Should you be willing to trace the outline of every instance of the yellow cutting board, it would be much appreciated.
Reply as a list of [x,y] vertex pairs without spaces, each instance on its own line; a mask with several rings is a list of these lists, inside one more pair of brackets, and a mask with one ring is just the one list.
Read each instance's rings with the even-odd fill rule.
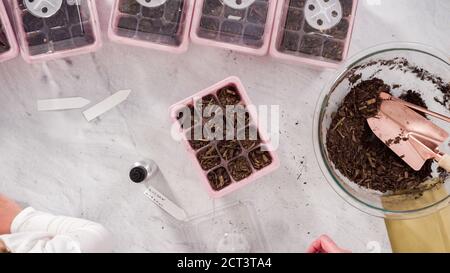
[[[450,253],[450,206],[423,217],[405,220],[400,220],[384,219],[391,244],[394,253],[441,252],[445,252]],[[442,199],[448,196],[446,189],[442,185],[438,185],[427,191],[422,196],[400,195],[386,197],[382,200],[384,208],[392,210],[410,210],[420,208],[426,205]]]

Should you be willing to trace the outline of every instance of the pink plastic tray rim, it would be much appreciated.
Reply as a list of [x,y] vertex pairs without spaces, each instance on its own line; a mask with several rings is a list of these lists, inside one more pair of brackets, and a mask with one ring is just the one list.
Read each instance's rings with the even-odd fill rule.
[[186,11],[186,15],[185,24],[183,31],[181,44],[178,46],[173,46],[161,44],[154,43],[147,41],[143,41],[125,37],[120,36],[115,33],[115,27],[117,23],[118,15],[119,11],[118,10],[119,0],[115,0],[112,13],[111,14],[110,21],[108,29],[108,37],[111,41],[119,43],[124,44],[152,49],[165,51],[173,53],[182,53],[187,51],[189,44],[189,35],[191,24],[193,10],[195,1],[193,0],[183,0],[188,3],[188,7]]
[[0,18],[7,38],[10,45],[10,49],[6,52],[0,54],[0,62],[6,61],[16,57],[18,55],[19,51],[18,46],[15,35],[5,7],[3,2],[1,0],[0,3]]
[[17,33],[21,48],[21,54],[25,61],[29,63],[32,63],[57,59],[71,57],[77,55],[85,54],[93,52],[99,49],[102,45],[97,7],[96,8],[95,0],[86,0],[90,10],[91,14],[91,22],[93,26],[95,41],[93,44],[78,48],[74,49],[65,50],[59,51],[52,53],[36,55],[33,56],[29,54],[28,46],[26,40],[26,35],[24,30],[23,23],[21,17],[21,11],[18,5],[18,1],[13,1],[14,14],[16,18]]
[[[232,182],[232,184],[220,191],[214,191],[211,187],[207,177],[208,172],[214,169],[214,168],[208,171],[204,171],[199,164],[196,155],[196,151],[192,149],[186,138],[185,134],[186,130],[179,129],[185,147],[188,152],[190,158],[193,162],[210,196],[214,198],[220,198],[243,187],[268,174],[278,169],[280,165],[278,156],[274,151],[270,142],[265,132],[259,131],[262,141],[262,145],[268,148],[272,158],[272,164],[261,170],[253,173],[251,176],[239,182]],[[236,86],[241,96],[243,103],[247,106],[252,105],[243,85],[238,77],[231,76],[177,103],[176,103],[169,108],[170,116],[172,122],[178,124],[176,117],[178,110],[191,103],[195,100],[209,94],[214,93],[221,88],[231,84]],[[249,107],[249,113],[252,120],[257,124],[257,116],[255,110]]]
[[272,30],[274,17],[277,4],[277,0],[268,0],[269,6],[264,34],[263,45],[259,48],[255,48],[223,42],[213,40],[200,37],[197,34],[200,22],[204,0],[197,0],[195,4],[194,12],[191,29],[190,36],[193,42],[202,45],[217,47],[245,53],[260,56],[267,55],[269,48],[270,41],[272,34]]
[[331,68],[336,68],[345,61],[346,57],[347,57],[352,35],[355,18],[356,11],[359,0],[353,0],[352,12],[350,16],[349,31],[348,31],[344,47],[343,60],[339,62],[327,61],[312,59],[311,58],[295,56],[290,54],[283,53],[277,50],[276,45],[278,39],[281,32],[282,24],[283,7],[284,7],[285,2],[290,0],[279,0],[277,6],[273,30],[273,38],[270,44],[269,54],[273,57],[284,60],[291,63],[302,63],[311,65],[324,67]]

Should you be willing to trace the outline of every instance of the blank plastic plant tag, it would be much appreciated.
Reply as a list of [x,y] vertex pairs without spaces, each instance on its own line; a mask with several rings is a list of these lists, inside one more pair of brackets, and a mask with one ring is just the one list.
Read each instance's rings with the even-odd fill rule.
[[83,114],[87,120],[87,121],[91,121],[112,109],[121,103],[126,100],[131,92],[131,90],[121,90],[97,104],[83,112]]
[[150,186],[144,193],[150,200],[162,209],[171,215],[178,220],[182,221],[186,220],[187,216],[183,209],[182,209],[170,200],[157,190],[154,188]]
[[38,111],[54,111],[63,110],[78,109],[82,108],[90,103],[90,101],[81,97],[75,97],[71,98],[60,98],[56,99],[40,100],[37,101],[37,105]]

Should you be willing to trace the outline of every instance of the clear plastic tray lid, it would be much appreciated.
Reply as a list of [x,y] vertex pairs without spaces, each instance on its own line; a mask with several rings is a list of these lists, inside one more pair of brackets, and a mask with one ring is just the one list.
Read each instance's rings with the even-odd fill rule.
[[350,28],[350,22],[355,18],[352,18],[353,6],[354,0],[286,0],[283,7],[280,31],[277,36],[277,50],[289,54],[309,58],[335,62],[343,61],[345,48],[348,43]]
[[44,0],[40,1],[30,0],[17,0],[20,11],[19,16],[21,30],[24,34],[30,56],[69,50],[94,44],[96,40],[92,18],[92,10],[90,9],[89,0]]
[[216,252],[225,253],[254,253],[267,252],[268,248],[257,218],[256,213],[251,203],[247,202],[240,202],[214,211],[209,214],[195,218],[186,223],[185,230],[192,245],[193,245],[194,251],[212,253]]
[[200,22],[197,28],[197,33],[198,37],[228,43],[255,48],[259,48],[263,46],[266,33],[266,24],[272,23],[267,21],[269,10],[269,0],[204,0],[201,15]]
[[184,29],[189,25],[186,20],[189,4],[189,0],[154,0],[150,1],[146,0],[119,0],[117,11],[116,9],[113,20],[113,30],[116,35],[123,37],[147,41],[154,43],[174,46],[178,46],[183,42]]

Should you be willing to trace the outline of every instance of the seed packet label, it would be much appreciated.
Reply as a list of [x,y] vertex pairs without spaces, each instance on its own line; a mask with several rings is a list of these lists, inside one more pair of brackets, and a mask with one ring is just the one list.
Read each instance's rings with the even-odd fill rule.
[[179,207],[173,202],[153,187],[149,187],[144,193],[144,195],[148,197],[152,202],[165,211],[178,220],[182,221],[186,220],[187,216],[183,209]]

